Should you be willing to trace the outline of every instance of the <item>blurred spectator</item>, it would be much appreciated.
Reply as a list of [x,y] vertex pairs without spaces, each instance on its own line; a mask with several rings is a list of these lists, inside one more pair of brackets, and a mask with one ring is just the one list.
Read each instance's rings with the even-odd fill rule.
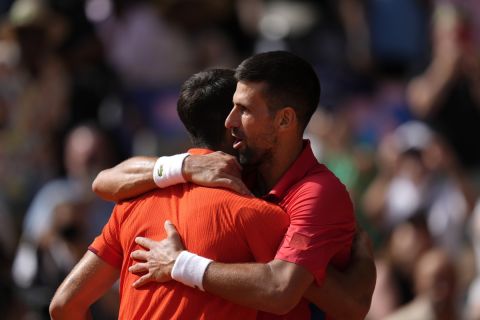
[[467,177],[446,144],[433,134],[425,125],[418,122],[410,122],[399,127],[392,136],[387,136],[382,143],[380,151],[381,165],[380,172],[367,191],[364,197],[364,211],[377,226],[386,233],[402,222],[419,214],[424,215],[430,232],[436,243],[444,248],[453,256],[459,253],[463,242],[464,227],[467,217],[472,211],[475,199],[475,192]]
[[436,8],[433,20],[433,52],[432,61],[424,73],[413,79],[409,85],[408,96],[412,109],[416,115],[430,124],[439,134],[443,136],[452,147],[461,165],[474,174],[478,174],[480,167],[480,149],[474,137],[480,136],[480,83],[479,79],[480,67],[478,44],[474,43],[472,24],[468,12],[460,10],[452,5],[442,1]]
[[[184,34],[162,16],[149,1],[126,1],[125,5],[119,6],[116,13],[112,1],[88,1],[91,7],[87,7],[87,13],[92,20],[105,47],[107,56],[111,64],[117,71],[125,86],[130,88],[171,86],[179,83],[193,72],[193,48],[190,47]],[[106,6],[101,12],[105,11],[102,17],[98,16],[99,12],[94,12],[96,3],[99,11],[101,5]]]
[[[57,205],[54,210],[50,227],[42,236],[38,243],[38,247],[32,251],[31,261],[26,261],[27,257],[18,258],[24,262],[30,262],[35,269],[35,273],[28,286],[20,288],[19,294],[20,294],[24,303],[29,307],[29,311],[24,316],[28,318],[32,317],[35,319],[48,319],[48,307],[51,299],[55,291],[66,276],[83,255],[90,241],[87,230],[88,228],[88,215],[84,214],[88,211],[88,206],[83,203],[69,202],[64,202]],[[117,309],[114,305],[110,310],[103,310],[101,303],[93,307],[93,316],[103,319],[112,319],[116,318]],[[25,251],[19,254],[26,254]]]
[[355,189],[358,176],[357,168],[354,157],[352,135],[350,130],[351,128],[348,123],[344,113],[339,112],[335,113],[324,110],[317,110],[307,128],[306,134],[306,138],[311,139],[312,145],[316,158],[327,165],[335,174],[347,187],[350,192]]
[[370,309],[366,319],[371,320],[382,320],[389,314],[390,314],[400,306],[401,302],[401,296],[399,287],[395,280],[392,268],[386,260],[381,258],[376,260],[375,263],[377,272],[377,276],[375,288],[373,295]]
[[46,231],[50,228],[54,209],[60,202],[87,200],[90,204],[89,210],[85,213],[88,217],[89,223],[89,236],[95,236],[111,213],[112,205],[96,198],[91,191],[91,183],[98,172],[112,164],[115,157],[114,152],[108,139],[98,128],[92,125],[80,125],[72,130],[66,138],[64,160],[66,172],[66,177],[53,180],[44,185],[36,195],[24,219],[23,238],[37,243]]
[[446,252],[440,249],[433,249],[426,253],[419,259],[414,272],[416,295],[414,300],[391,315],[385,318],[385,320],[441,320],[460,319],[460,314],[457,308],[458,299],[456,289],[456,271],[453,262]]
[[372,299],[372,303],[368,318],[374,320],[379,319],[383,319],[390,314],[400,306],[412,300],[414,296],[414,270],[417,262],[423,254],[432,248],[432,239],[422,216],[418,216],[402,223],[394,229],[384,249],[380,254],[376,262],[377,268],[377,285]]
[[12,7],[9,19],[0,24],[0,101],[2,112],[2,122],[0,140],[1,147],[0,155],[1,185],[14,214],[23,210],[36,188],[57,173],[58,164],[55,146],[55,134],[62,129],[68,113],[67,105],[68,83],[65,71],[53,49],[53,36],[46,23],[50,17],[41,1],[25,1],[15,1]]
[[[34,318],[43,319],[48,313],[48,307],[50,300],[58,286],[73,267],[77,261],[81,258],[88,243],[85,238],[85,209],[80,204],[76,204],[72,202],[64,202],[57,205],[53,210],[50,224],[43,234],[36,246],[28,244],[28,253],[26,243],[21,244],[21,250],[17,256],[14,268],[16,284],[20,286],[20,292],[21,298],[30,311],[26,314]],[[26,268],[35,269],[30,279],[21,279],[18,273],[20,267],[23,271]],[[21,280],[24,282],[28,280],[28,284],[18,282]],[[28,265],[18,266],[19,262]]]
[[[81,125],[72,130],[66,139],[64,160],[67,173],[66,177],[53,180],[44,185],[35,197],[25,217],[22,236],[13,266],[13,276],[16,285],[27,294],[23,297],[27,304],[31,304],[48,315],[48,299],[53,295],[53,291],[84,251],[89,241],[98,234],[110,215],[113,205],[94,196],[91,190],[91,184],[96,174],[101,170],[112,165],[114,156],[111,144],[100,130],[92,125]],[[56,249],[61,241],[66,241],[65,250]],[[39,297],[35,298],[39,293],[38,289],[43,292]],[[53,267],[46,267],[52,263]],[[75,204],[81,204],[80,208]]]

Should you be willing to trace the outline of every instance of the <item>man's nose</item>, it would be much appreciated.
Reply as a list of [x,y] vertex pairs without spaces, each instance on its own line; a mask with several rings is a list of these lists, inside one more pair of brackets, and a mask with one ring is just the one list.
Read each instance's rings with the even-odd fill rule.
[[229,129],[234,128],[238,126],[238,113],[236,112],[236,108],[234,107],[231,111],[227,117],[225,121],[225,127]]

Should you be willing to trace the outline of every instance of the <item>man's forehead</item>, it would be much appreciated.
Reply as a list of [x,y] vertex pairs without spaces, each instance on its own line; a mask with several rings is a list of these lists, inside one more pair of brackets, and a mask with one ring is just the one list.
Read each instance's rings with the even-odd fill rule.
[[263,93],[265,89],[266,84],[263,82],[250,82],[239,81],[237,84],[236,90],[233,97],[234,103],[240,103],[247,99],[263,99]]

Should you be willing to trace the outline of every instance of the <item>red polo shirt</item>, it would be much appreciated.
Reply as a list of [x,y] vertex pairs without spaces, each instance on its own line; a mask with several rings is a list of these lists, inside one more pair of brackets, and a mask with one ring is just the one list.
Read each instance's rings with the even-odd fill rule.
[[[304,149],[296,160],[274,187],[264,198],[269,201],[277,204],[285,210],[290,217],[290,225],[275,258],[300,265],[308,269],[315,278],[318,285],[323,283],[328,264],[331,263],[339,269],[345,268],[349,260],[351,247],[355,231],[355,221],[353,205],[346,188],[330,170],[316,160],[310,147],[310,143],[307,139],[304,143]],[[282,318],[286,319],[308,319],[310,315],[307,300],[302,300],[300,304],[290,313]],[[268,318],[263,313],[261,318]]]

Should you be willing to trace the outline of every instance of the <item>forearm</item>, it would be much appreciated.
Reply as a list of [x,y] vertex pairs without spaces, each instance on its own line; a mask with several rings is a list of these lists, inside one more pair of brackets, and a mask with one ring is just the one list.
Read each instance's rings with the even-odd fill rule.
[[321,287],[315,284],[312,284],[305,293],[304,297],[313,303],[319,308],[335,319],[364,319],[369,310],[370,304],[369,299],[365,299],[364,295],[357,292],[362,290],[345,287],[339,276],[336,275],[336,271],[330,272],[328,276]]
[[119,277],[119,271],[103,261],[88,250],[84,256],[65,279],[57,290],[50,304],[49,309],[50,314],[53,319],[89,319],[89,307],[96,301],[108,290]]
[[152,175],[154,165],[155,165],[156,158],[150,157],[135,157],[128,159],[114,167],[100,172],[92,184],[92,190],[103,199],[117,202],[123,200],[137,196],[156,188]]
[[449,86],[456,75],[456,62],[452,59],[440,57],[435,57],[430,66],[423,75],[421,75],[413,80],[409,86],[407,95],[409,102],[412,106],[413,110],[421,117],[425,117],[431,114],[436,108],[439,102],[442,101]]
[[93,319],[90,311],[89,308],[75,308],[71,308],[55,309],[51,309],[50,312],[50,316],[52,320],[89,320]]
[[[207,270],[204,276],[203,285],[206,291],[238,304],[263,311],[278,314],[284,314],[291,310],[300,300],[304,292],[314,278],[304,269],[301,273],[293,272],[291,268],[284,268],[285,262],[275,260],[267,264],[245,263],[247,264],[230,264],[212,263]],[[303,268],[297,265],[296,268]]]
[[325,280],[321,287],[314,285],[310,286],[304,296],[335,319],[364,319],[370,308],[371,301],[376,281],[376,267],[374,262],[372,245],[370,239],[365,231],[361,228],[357,226],[357,232],[352,247],[351,261],[346,270],[340,272],[332,267],[328,268]]

